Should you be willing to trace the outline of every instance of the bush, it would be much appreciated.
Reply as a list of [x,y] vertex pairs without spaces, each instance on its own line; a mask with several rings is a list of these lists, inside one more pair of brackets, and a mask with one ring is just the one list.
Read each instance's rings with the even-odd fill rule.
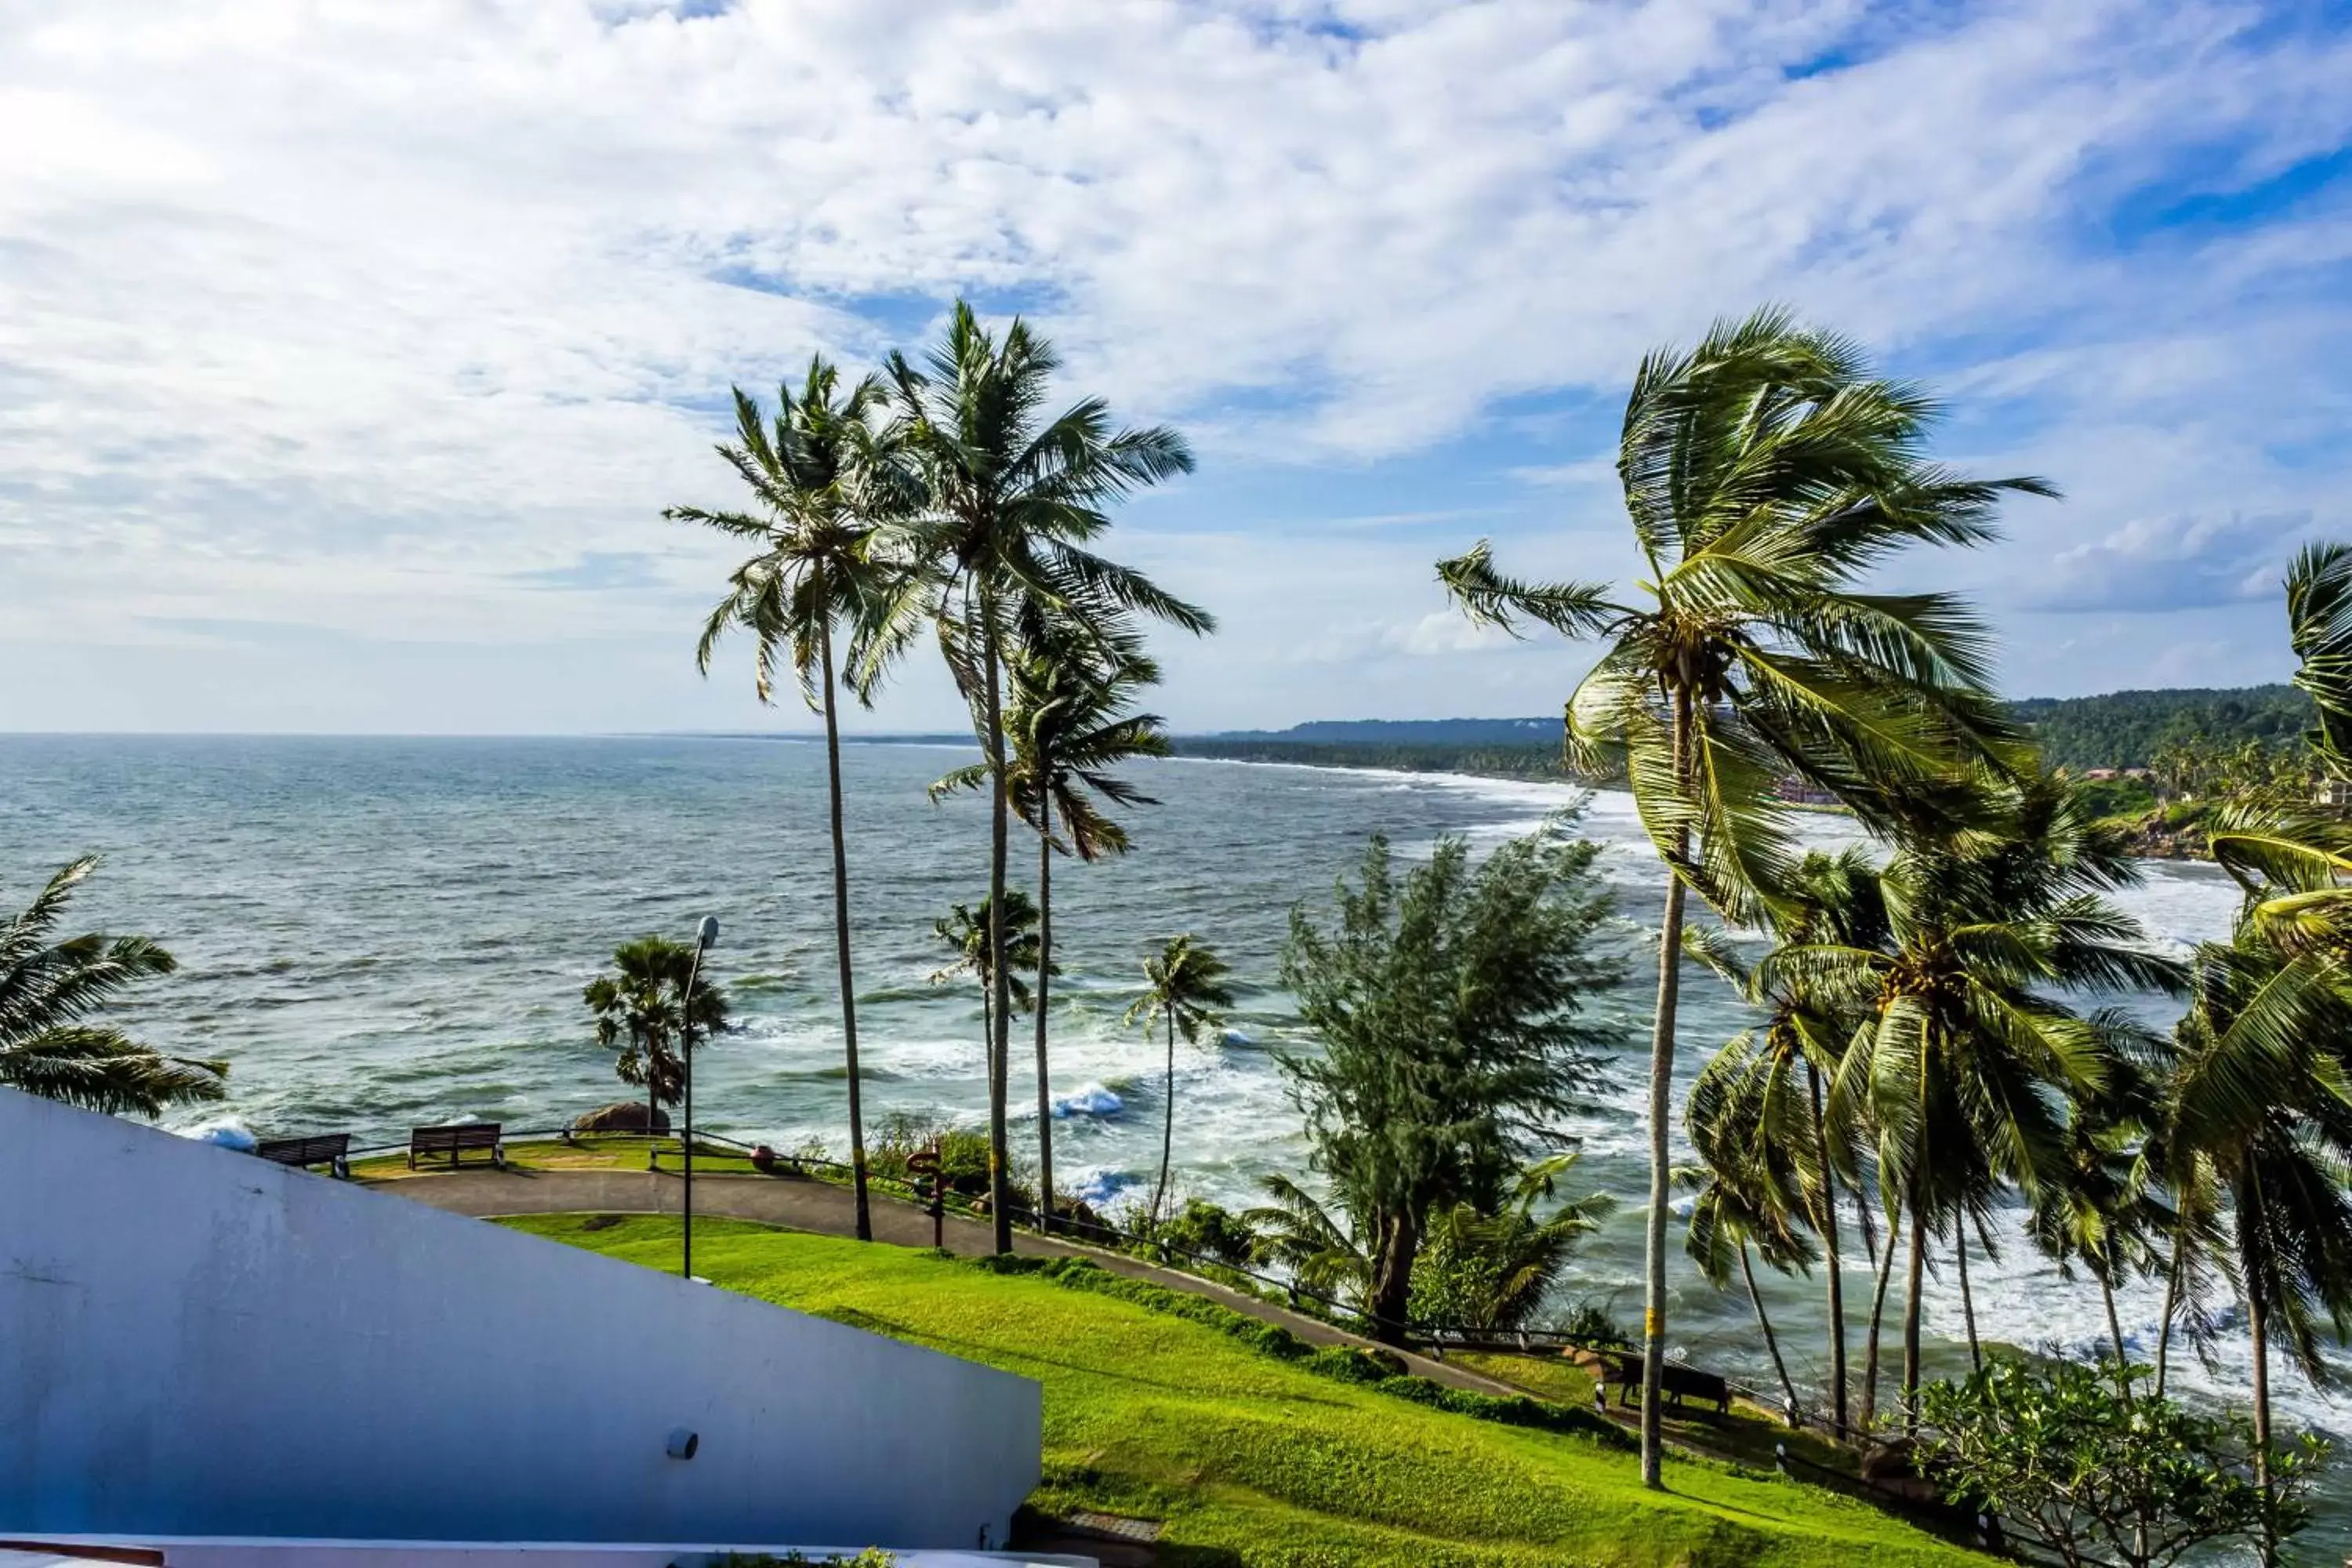
[[1255,1230],[1238,1215],[1218,1205],[1197,1197],[1187,1200],[1181,1210],[1159,1228],[1156,1239],[1181,1253],[1196,1254],[1237,1268],[1251,1261],[1256,1238]]
[[1587,1300],[1578,1302],[1558,1331],[1570,1340],[1594,1346],[1630,1349],[1634,1345],[1632,1337],[1613,1317],[1605,1305]]
[[[1925,1469],[1956,1505],[1996,1510],[2016,1530],[2073,1562],[2101,1558],[2134,1566],[2168,1563],[2198,1545],[2231,1540],[2260,1541],[2265,1532],[2263,1498],[2253,1478],[2254,1440],[2244,1416],[2200,1416],[2147,1390],[2126,1395],[2147,1369],[2117,1364],[2035,1363],[2000,1357],[1962,1383],[1938,1383],[1923,1391]],[[2275,1496],[2267,1529],[2278,1539],[2295,1532],[2308,1517],[2302,1500],[2327,1450],[2325,1444],[2306,1435],[2293,1448],[2273,1447],[2271,1464]]]

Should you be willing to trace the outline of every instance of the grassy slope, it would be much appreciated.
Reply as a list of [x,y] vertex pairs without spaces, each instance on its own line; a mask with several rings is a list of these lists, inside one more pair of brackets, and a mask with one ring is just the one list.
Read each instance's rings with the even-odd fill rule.
[[[1046,1482],[1034,1502],[1053,1514],[1090,1508],[1166,1520],[1169,1565],[1445,1568],[1449,1565],[1955,1563],[1977,1560],[1866,1508],[1792,1483],[1693,1462],[1669,1463],[1670,1497],[1643,1493],[1633,1459],[1584,1440],[1471,1420],[1313,1375],[1192,1322],[1036,1279],[996,1277],[926,1253],[709,1220],[697,1226],[698,1264],[718,1285],[1031,1376],[1045,1386]],[[670,1267],[677,1244],[674,1221],[637,1215],[589,1231],[582,1215],[507,1221],[519,1228],[647,1265]]]

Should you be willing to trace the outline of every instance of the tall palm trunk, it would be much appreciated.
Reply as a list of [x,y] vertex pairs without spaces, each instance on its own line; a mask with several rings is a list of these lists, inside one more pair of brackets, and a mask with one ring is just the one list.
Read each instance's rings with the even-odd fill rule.
[[2126,1373],[2126,1350],[2110,1272],[2105,1267],[2096,1267],[2094,1270],[2102,1293],[2112,1346],[2117,1365],[2117,1383],[2119,1396],[2127,1407],[2131,1402],[2129,1379]]
[[1879,1251],[1871,1315],[1866,1337],[1862,1427],[1866,1433],[1876,1426],[1876,1400],[1880,1370],[1880,1350],[1884,1307],[1887,1297],[1896,1249],[1890,1234],[1887,1245]]
[[1783,1389],[1790,1424],[1796,1425],[1799,1399],[1778,1345],[1777,1337],[1769,1319],[1752,1270],[1748,1242],[1743,1237],[1740,1246],[1740,1261],[1747,1289],[1777,1374]]
[[1038,1215],[1040,1227],[1050,1236],[1054,1194],[1051,1141],[1051,1100],[1048,1067],[1048,984],[1052,960],[1050,870],[1052,860],[1052,841],[1044,830],[1047,807],[1041,803],[1039,882],[1039,954],[1035,984],[1034,1048],[1040,1163]]
[[1839,1441],[1849,1439],[1848,1373],[1835,1179],[1824,1119],[1822,1089],[1816,1067],[1808,1059],[1806,1070],[1816,1138],[1816,1157],[1821,1170],[1820,1211],[1815,1224],[1823,1244],[1827,1287],[1833,1426]]
[[2250,1228],[2259,1232],[2263,1224],[2259,1187],[2252,1180],[2242,1184],[2238,1232],[2248,1305],[2250,1346],[2252,1360],[2252,1384],[2255,1476],[2263,1499],[2262,1561],[2265,1568],[2273,1568],[2278,1560],[2274,1494],[2271,1463],[2271,1416],[2267,1356],[2267,1331],[2263,1275],[2251,1253],[2247,1233]]
[[2165,1395],[2169,1345],[2181,1280],[2183,1237],[2176,1233],[2168,1270],[2167,1284],[2155,1361],[2154,1394],[2160,1401]]
[[995,610],[992,595],[983,595],[982,601],[986,737],[992,787],[989,948],[990,977],[990,1199],[994,1248],[1000,1255],[1013,1251],[1007,1126],[1010,1002],[1010,976],[1004,955],[1009,805]]
[[1171,1008],[1166,1016],[1167,1039],[1166,1065],[1163,1089],[1163,1148],[1158,1180],[1155,1186],[1151,1211],[1155,1231],[1160,1222],[1162,1204],[1167,1195],[1172,1148],[1173,1078],[1175,1031],[1174,1014]]
[[1964,1215],[1956,1222],[1956,1258],[1958,1282],[1961,1293],[1967,1336],[1973,1371],[1982,1371],[1982,1359],[1968,1268],[1968,1253],[1966,1244],[1966,1220]]
[[843,796],[835,700],[836,693],[830,617],[820,623],[820,648],[824,681],[838,982],[844,1030],[856,1239],[870,1242],[872,1235],[862,1118],[862,1089],[852,964]]
[[[1665,1324],[1666,1223],[1670,1202],[1669,1136],[1676,1015],[1685,891],[1678,867],[1689,851],[1687,828],[1677,829],[1661,929],[1656,1014],[1654,1023],[1648,1102],[1651,1179],[1646,1230],[1644,1338],[1641,1442],[1641,1476],[1644,1487],[1662,1490],[1662,1389]],[[1691,698],[1686,689],[1675,692],[1672,734],[1672,765],[1678,790],[1685,782],[1692,721]]]
[[[1912,1205],[1911,1226],[1906,1264],[1906,1291],[1903,1342],[1902,1394],[1906,1436],[1916,1436],[1917,1422],[1917,1394],[1920,1379],[1920,1315],[1926,1246],[1924,1206],[1915,1194]],[[1893,1252],[1893,1237],[1889,1237],[1889,1252]]]

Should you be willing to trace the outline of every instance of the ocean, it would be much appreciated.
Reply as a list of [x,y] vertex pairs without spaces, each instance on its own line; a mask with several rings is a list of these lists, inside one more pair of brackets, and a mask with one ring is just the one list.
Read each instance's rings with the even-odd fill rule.
[[[87,850],[106,858],[73,910],[73,928],[148,932],[179,956],[181,972],[140,989],[119,1020],[163,1050],[230,1061],[229,1101],[166,1121],[186,1133],[225,1122],[266,1135],[350,1130],[361,1143],[396,1142],[413,1124],[476,1118],[541,1128],[629,1094],[596,1042],[580,992],[620,941],[656,931],[686,941],[706,912],[722,923],[709,973],[730,994],[737,1022],[697,1054],[698,1122],[778,1146],[845,1142],[821,744],[758,738],[472,739],[0,736],[0,899],[18,909],[53,868]],[[1141,988],[1143,958],[1171,935],[1192,931],[1232,963],[1239,998],[1224,1038],[1178,1049],[1175,1158],[1182,1191],[1244,1205],[1267,1173],[1306,1173],[1306,1151],[1272,1049],[1304,1041],[1276,977],[1292,907],[1323,908],[1376,832],[1414,855],[1448,833],[1492,845],[1578,799],[1565,785],[1176,759],[1129,770],[1158,805],[1132,814],[1133,853],[1093,867],[1056,862],[1053,1033],[1056,1175],[1102,1203],[1147,1184],[1159,1155],[1160,1046],[1120,1021]],[[975,753],[951,745],[854,744],[844,749],[857,981],[869,1119],[901,1111],[978,1124],[986,1106],[978,988],[931,978],[950,958],[931,922],[986,891],[986,808],[979,795],[929,804],[923,786]],[[1582,1142],[1577,1183],[1619,1194],[1619,1214],[1577,1254],[1559,1302],[1591,1300],[1638,1321],[1645,1160],[1639,1112],[1654,979],[1643,968],[1664,883],[1622,793],[1590,796],[1581,821],[1620,899],[1608,942],[1628,961],[1628,978],[1591,1010],[1621,1047],[1594,1112],[1559,1129]],[[1970,1257],[1981,1331],[1990,1340],[2088,1352],[2105,1333],[2095,1289],[2067,1281],[2013,1237],[1998,1258]],[[1671,1327],[1677,1352],[1769,1384],[1770,1370],[1745,1295],[1712,1292],[1676,1253]],[[2212,867],[2154,862],[2123,902],[2166,943],[2223,935],[2236,899]],[[1812,1382],[1826,1367],[1820,1279],[1767,1278],[1768,1300],[1793,1374]],[[1695,974],[1685,982],[1679,1062],[1683,1084],[1747,1016],[1728,990]],[[2284,1423],[2352,1434],[2352,1401],[2274,1373]],[[1932,1280],[1925,1316],[1934,1373],[1965,1365],[1956,1286]],[[2245,1352],[2231,1339],[2211,1373],[2186,1362],[2186,1386],[2225,1400],[2245,1387]],[[1034,1151],[1034,1096],[1024,1029],[1013,1048],[1014,1141]],[[2152,1349],[2160,1293],[2135,1286],[2121,1301],[2128,1338]],[[1865,1311],[1870,1281],[1849,1223],[1847,1300]],[[1015,835],[1015,876],[1034,888],[1035,843]],[[1806,826],[1824,844],[1853,833],[1845,820],[1823,815]]]

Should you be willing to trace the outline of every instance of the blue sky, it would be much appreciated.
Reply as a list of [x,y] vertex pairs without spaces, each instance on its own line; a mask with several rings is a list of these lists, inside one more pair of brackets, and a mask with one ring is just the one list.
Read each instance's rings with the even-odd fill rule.
[[[697,678],[691,638],[729,564],[725,546],[661,523],[664,503],[730,499],[709,444],[729,384],[765,386],[819,350],[856,366],[929,336],[955,296],[1034,317],[1066,350],[1070,385],[1192,436],[1200,473],[1127,511],[1113,547],[1222,616],[1217,638],[1167,645],[1163,710],[1182,729],[1552,710],[1582,665],[1574,649],[1475,636],[1444,611],[1429,566],[1483,535],[1517,571],[1596,576],[1632,571],[1606,462],[1618,406],[1639,353],[1769,299],[1846,331],[1948,400],[1941,453],[1973,471],[2047,475],[2067,499],[2016,505],[1998,547],[1906,563],[1903,576],[1975,594],[2002,631],[2004,682],[2019,695],[2276,679],[2288,670],[2275,579],[2299,541],[2352,530],[2352,6],[2037,0],[1990,5],[1355,0],[748,0],[670,6],[558,0],[206,8],[82,0],[0,18],[0,728],[488,731],[804,727],[799,710],[759,711],[740,655]],[[936,730],[959,718],[944,680],[918,666],[864,726]]]

